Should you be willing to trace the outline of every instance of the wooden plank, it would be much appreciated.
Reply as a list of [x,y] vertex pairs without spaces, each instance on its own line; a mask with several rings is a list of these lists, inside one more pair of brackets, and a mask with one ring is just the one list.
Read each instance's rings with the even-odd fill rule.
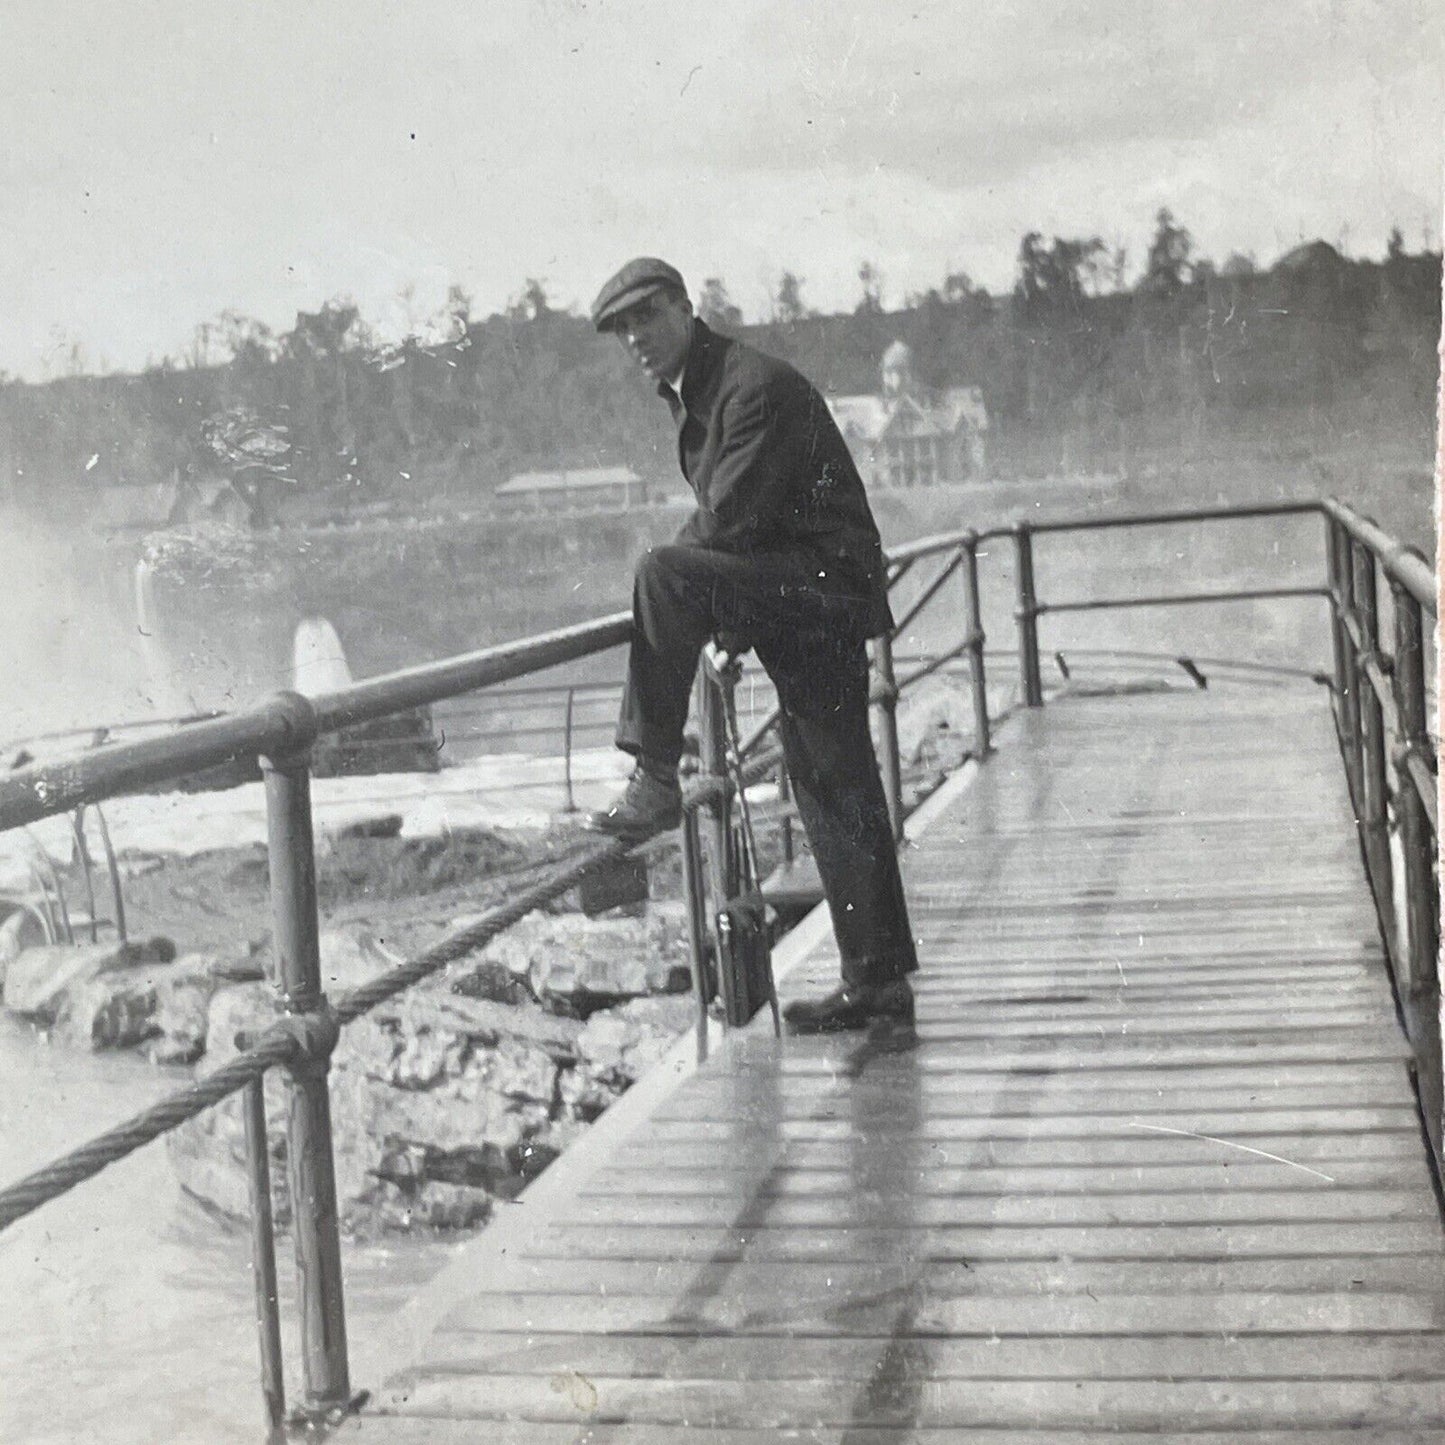
[[1445,1405],[1437,1382],[1308,1380],[963,1381],[902,1379],[889,1391],[861,1388],[850,1395],[831,1380],[768,1380],[766,1390],[751,1382],[676,1377],[667,1381],[588,1376],[585,1381],[544,1381],[532,1376],[429,1376],[410,1383],[408,1408],[418,1413],[483,1420],[522,1414],[534,1419],[582,1423],[591,1418],[684,1427],[699,1425],[786,1428],[819,1425],[851,1426],[887,1423],[956,1428],[1086,1426],[1105,1418],[1124,1428],[1147,1428],[1165,1420],[1187,1419],[1194,1428],[1308,1428],[1353,1419],[1411,1427],[1445,1428]]
[[[1411,1099],[1403,1078],[1384,1084],[1361,1083],[1352,1088],[1348,1077],[1302,1086],[1260,1084],[1235,1088],[1172,1087],[1086,1088],[1066,1078],[993,1077],[978,1081],[950,1076],[912,1076],[905,1085],[894,1086],[887,1072],[842,1085],[824,1078],[789,1080],[781,1086],[786,1103],[782,1117],[814,1117],[822,1110],[846,1111],[855,1119],[923,1108],[933,1116],[964,1117],[1026,1112],[1033,1114],[1147,1115],[1205,1109],[1211,1112],[1296,1109],[1307,1111],[1408,1107]],[[764,1083],[743,1091],[715,1078],[689,1087],[678,1098],[679,1117],[714,1113],[719,1104],[766,1099],[770,1086]]]
[[931,1227],[891,1231],[878,1227],[787,1228],[752,1225],[739,1229],[715,1229],[704,1226],[628,1226],[572,1224],[562,1228],[548,1227],[528,1251],[535,1256],[561,1258],[613,1257],[644,1262],[663,1260],[835,1260],[846,1262],[877,1256],[884,1245],[909,1258],[983,1260],[1237,1258],[1322,1255],[1326,1257],[1439,1253],[1439,1222],[1296,1222],[1131,1226]]
[[[717,1428],[689,1424],[684,1438],[674,1424],[658,1426],[642,1423],[504,1421],[493,1419],[486,1422],[485,1445],[673,1445],[682,1437],[691,1445],[775,1445],[781,1441],[798,1441],[813,1445],[908,1445],[917,1440],[949,1445],[959,1439],[955,1427],[828,1427],[813,1425],[782,1428]],[[335,1428],[336,1438],[390,1445],[480,1445],[476,1419],[446,1419],[369,1410]],[[1161,1445],[1158,1431],[1039,1431],[974,1427],[968,1437],[970,1445]],[[1385,1430],[1317,1430],[1305,1442],[1293,1430],[1251,1432],[1247,1445],[1439,1445],[1439,1432],[1392,1426]],[[1241,1436],[1234,1432],[1190,1431],[1187,1445],[1241,1445]]]
[[[1258,1134],[1394,1130],[1405,1132],[1418,1131],[1418,1116],[1413,1108],[1402,1105],[1359,1109],[1215,1111],[1204,1110],[1175,1116],[1122,1113],[1081,1116],[1019,1113],[1011,1116],[973,1117],[921,1116],[913,1125],[912,1137],[917,1141],[1028,1138],[1128,1137],[1145,1127],[1176,1127],[1190,1132],[1245,1141]],[[681,1113],[656,1118],[652,1132],[657,1140],[704,1138],[740,1145],[769,1138],[806,1139],[861,1137],[870,1132],[848,1118],[749,1119],[717,1118]],[[873,1131],[880,1136],[896,1137],[896,1127],[880,1120]]]
[[[1022,1082],[1067,1086],[1071,1091],[1107,1092],[1161,1089],[1211,1092],[1221,1089],[1340,1086],[1346,1090],[1395,1088],[1408,1090],[1408,1072],[1397,1062],[1381,1061],[1280,1064],[1261,1061],[1250,1064],[1193,1065],[1186,1062],[1172,1067],[1162,1063],[1098,1067],[1090,1054],[1076,1059],[1071,1067],[1058,1069],[993,1066],[965,1051],[913,1053],[908,1058],[908,1076],[927,1082],[942,1078],[972,1089],[996,1086],[1002,1075],[1017,1075]],[[767,1055],[758,1055],[757,1073],[769,1068],[785,1090],[822,1080],[840,1088],[845,1087],[837,1060],[793,1051],[764,1063]],[[714,1086],[714,1077],[701,1074],[685,1086],[688,1093]],[[882,1058],[871,1066],[874,1075],[886,1065]]]
[[[948,1141],[928,1148],[930,1166],[993,1166],[1033,1170],[1069,1165],[1149,1168],[1252,1160],[1252,1156],[1212,1139],[1143,1131],[1121,1137]],[[710,1140],[661,1140],[648,1136],[627,1141],[613,1156],[621,1166],[733,1167],[750,1171],[785,1160],[788,1168],[856,1168],[859,1162],[857,1142],[847,1137],[794,1142],[777,1139],[746,1155],[722,1148]],[[1249,1146],[1333,1173],[1337,1166],[1355,1160],[1389,1160],[1410,1163],[1422,1185],[1419,1129],[1362,1133],[1325,1132],[1307,1135],[1255,1135],[1248,1140]]]
[[[1438,1339],[1432,1334],[1347,1335],[1153,1336],[1143,1338],[1070,1336],[971,1339],[909,1338],[917,1368],[932,1379],[1134,1380],[1139,1379],[1432,1379],[1439,1373]],[[782,1343],[776,1335],[699,1334],[693,1337],[657,1334],[534,1333],[512,1331],[449,1331],[428,1375],[490,1374],[541,1375],[569,1372],[588,1375],[662,1379],[684,1371],[702,1378],[764,1381],[823,1378],[838,1382],[866,1383],[894,1339],[893,1335],[834,1338],[792,1334]]]
[[[940,1061],[967,1057],[978,1066],[997,1071],[1064,1071],[1084,1065],[1093,1068],[1203,1068],[1218,1065],[1255,1065],[1272,1062],[1322,1063],[1405,1062],[1409,1050],[1398,1030],[1381,1027],[1368,1030],[1313,1032],[1306,1035],[1220,1043],[1210,1039],[1094,1038],[1086,1049],[1071,1041],[1063,1043],[1047,1038],[994,1040],[984,1037],[951,1046],[947,1039],[929,1039],[925,1055]],[[790,1056],[834,1061],[840,1067],[849,1067],[865,1048],[856,1036],[846,1041],[823,1037],[788,1040]]]
[[[1376,1293],[1404,1292],[1445,1299],[1445,1256],[1435,1253],[1359,1257],[1297,1256],[1202,1260],[1183,1258],[1147,1260],[940,1260],[921,1263],[929,1296],[940,1299],[963,1295],[1028,1295],[1249,1292],[1307,1293],[1361,1290]],[[759,1307],[775,1308],[777,1300],[832,1291],[840,1299],[895,1291],[913,1279],[909,1266],[886,1258],[833,1261],[686,1263],[663,1260],[641,1263],[628,1259],[554,1259],[523,1255],[508,1270],[509,1286],[539,1294],[688,1295],[700,1289],[722,1291]]]
[[1282,1034],[1368,1028],[1378,1020],[1378,1010],[1357,1008],[1335,1011],[1311,1006],[1240,1016],[1219,1009],[1190,1014],[1162,1012],[1134,1017],[1121,1013],[1110,1018],[1025,1017],[1005,1011],[944,1010],[920,1013],[917,1034],[923,1041],[1022,1038],[1098,1038],[1167,1039],[1172,1037],[1206,1035],[1223,1041],[1254,1037],[1272,1038]]
[[[1028,1170],[981,1167],[932,1167],[900,1174],[882,1184],[870,1180],[870,1193],[902,1199],[925,1197],[1080,1195],[1102,1197],[1179,1192],[1193,1194],[1225,1191],[1296,1191],[1300,1185],[1295,1167],[1243,1155],[1240,1163],[1221,1161],[1199,1165],[1045,1167]],[[578,1194],[579,1199],[614,1196],[666,1196],[735,1197],[745,1188],[751,1198],[845,1197],[859,1188],[857,1172],[847,1169],[799,1169],[788,1166],[740,1162],[730,1168],[652,1162],[628,1169],[615,1164],[594,1176]],[[1389,1189],[1424,1194],[1417,1160],[1391,1162],[1344,1160],[1332,1164],[1328,1180],[1306,1180],[1318,1190]]]
[[599,1195],[577,1198],[555,1218],[558,1224],[744,1227],[754,1222],[772,1228],[842,1227],[1027,1226],[1202,1224],[1298,1220],[1359,1221],[1439,1221],[1435,1199],[1426,1189],[1339,1189],[1317,1180],[1312,1189],[1255,1191],[1240,1190],[1211,1194],[1173,1192],[1100,1195],[1057,1193],[1044,1187],[1034,1194],[911,1196],[891,1188],[870,1188],[866,1179],[859,1179],[851,1190],[829,1196],[759,1196],[745,1190],[728,1195],[663,1194]]

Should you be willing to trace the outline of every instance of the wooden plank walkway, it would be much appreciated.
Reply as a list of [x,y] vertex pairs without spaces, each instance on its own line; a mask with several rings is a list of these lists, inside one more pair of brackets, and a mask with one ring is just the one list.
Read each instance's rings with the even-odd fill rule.
[[[1323,692],[1229,689],[1062,699],[1013,719],[970,787],[953,785],[907,854],[906,875],[922,954],[917,1039],[774,1039],[761,1019],[694,1072],[683,1051],[625,1098],[570,1156],[462,1254],[432,1301],[440,1317],[417,1359],[343,1435],[407,1442],[976,1440],[1009,1445],[1095,1441],[1419,1442],[1445,1439],[1445,1269],[1440,1221]],[[809,920],[784,995],[828,986],[837,964],[829,935]]]

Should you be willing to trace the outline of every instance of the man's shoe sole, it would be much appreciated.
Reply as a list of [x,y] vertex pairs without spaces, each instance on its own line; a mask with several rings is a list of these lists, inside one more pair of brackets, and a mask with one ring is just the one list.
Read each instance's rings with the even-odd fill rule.
[[583,821],[582,826],[584,830],[612,838],[624,843],[634,845],[642,842],[660,833],[672,830],[681,825],[681,814],[674,818],[660,820],[645,827],[618,825],[603,817],[589,815]]

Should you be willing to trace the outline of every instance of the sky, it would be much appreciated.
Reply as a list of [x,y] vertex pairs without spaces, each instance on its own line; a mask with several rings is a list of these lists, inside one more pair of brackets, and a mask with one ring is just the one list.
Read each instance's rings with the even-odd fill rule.
[[991,4],[880,0],[447,0],[2,0],[0,29],[0,372],[37,380],[76,368],[130,370],[190,351],[198,325],[232,309],[282,331],[329,298],[348,297],[383,337],[423,326],[459,284],[482,315],[501,309],[535,276],[558,304],[585,309],[603,278],[631,254],[664,254],[694,283],[717,275],[750,319],[763,315],[784,269],[804,278],[804,302],[826,312],[856,305],[862,261],[879,269],[888,306],[960,270],[995,292],[1011,286],[1021,235],[1099,236],[1141,261],[1158,208],[1168,205],[1207,257],[1250,253],[1263,265],[1300,240],[1323,237],[1358,255],[1380,255],[1393,224],[1413,250],[1440,241],[1445,140],[1445,5],[1438,0],[994,0]]

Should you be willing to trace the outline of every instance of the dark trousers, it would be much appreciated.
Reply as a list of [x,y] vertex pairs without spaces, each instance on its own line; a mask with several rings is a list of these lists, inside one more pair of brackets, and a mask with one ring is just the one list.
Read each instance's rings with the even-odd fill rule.
[[808,835],[833,922],[846,983],[883,983],[914,971],[917,962],[880,775],[868,727],[869,675],[864,632],[865,600],[831,589],[816,564],[789,552],[739,555],[684,545],[650,549],[638,563],[634,594],[634,631],[617,735],[618,747],[664,768],[677,765],[701,648],[717,633],[746,638],[776,686],[782,711],[780,730],[794,795]]

